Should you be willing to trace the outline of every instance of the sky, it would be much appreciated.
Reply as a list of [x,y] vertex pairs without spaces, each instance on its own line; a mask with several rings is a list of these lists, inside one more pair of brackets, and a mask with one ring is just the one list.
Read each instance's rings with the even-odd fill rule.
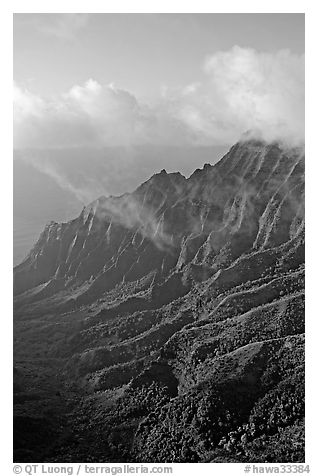
[[275,52],[281,49],[289,49],[296,54],[302,54],[304,50],[304,15],[298,14],[81,14],[14,14],[14,74],[16,82],[37,94],[48,95],[65,92],[75,84],[82,84],[91,78],[102,84],[114,84],[118,87],[129,91],[141,98],[148,98],[156,94],[163,88],[181,88],[190,83],[202,80],[204,74],[201,67],[205,57],[219,51],[227,51],[235,45],[251,48],[264,52]]
[[181,144],[190,146],[230,144],[239,139],[242,133],[253,129],[269,140],[280,138],[295,142],[303,140],[304,117],[304,15],[300,14],[14,14],[14,78],[15,82],[14,117],[14,144],[16,148],[41,148],[90,147]]
[[164,168],[169,172],[179,171],[187,176],[204,164],[217,162],[234,143],[244,137],[255,137],[270,141],[277,140],[290,146],[302,144],[304,139],[304,14],[53,14],[14,14],[14,23],[14,244],[16,262],[20,261],[33,244],[36,236],[48,221],[71,219],[86,204],[102,195],[116,195],[133,190],[152,175]]

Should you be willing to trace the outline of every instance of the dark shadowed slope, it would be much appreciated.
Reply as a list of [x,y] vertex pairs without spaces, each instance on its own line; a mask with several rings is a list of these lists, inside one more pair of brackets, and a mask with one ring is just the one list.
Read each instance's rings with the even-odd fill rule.
[[[304,155],[302,150],[285,150],[274,144],[250,141],[236,144],[215,166],[207,164],[187,179],[178,173],[168,174],[164,169],[131,193],[116,197],[102,197],[84,209],[77,218],[67,223],[48,225],[25,261],[15,268],[15,444],[17,460],[98,461],[304,461],[303,335],[304,331]],[[39,427],[41,436],[41,445],[36,444]]]

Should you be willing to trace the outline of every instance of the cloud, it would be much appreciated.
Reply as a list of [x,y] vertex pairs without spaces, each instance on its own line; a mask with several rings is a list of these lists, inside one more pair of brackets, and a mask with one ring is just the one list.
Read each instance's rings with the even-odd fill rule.
[[14,117],[15,123],[15,142],[20,147],[59,148],[77,146],[98,146],[104,143],[114,144],[120,140],[125,142],[131,133],[130,129],[137,127],[138,119],[137,105],[133,96],[124,91],[116,90],[111,86],[103,87],[93,80],[89,80],[82,86],[75,86],[67,93],[57,98],[45,101],[25,90],[23,91],[15,85]]
[[136,229],[144,237],[152,241],[159,249],[168,251],[174,244],[174,237],[165,231],[164,226],[164,212],[158,213],[158,211],[163,204],[166,197],[164,191],[160,190],[162,193],[162,200],[159,206],[155,210],[147,205],[146,200],[140,201],[134,194],[124,195],[120,197],[102,197],[86,208],[85,213],[86,219],[90,214],[91,220],[96,216],[97,222],[95,226],[103,225],[107,220],[111,223],[119,223],[129,229]]
[[73,87],[65,94],[50,100],[45,100],[14,85],[14,143],[17,148],[47,148],[119,146],[176,143],[183,138],[183,142],[187,140],[181,122],[168,116],[166,109],[154,108],[140,104],[132,93],[109,85],[102,85],[91,79],[82,86],[77,85]]
[[222,142],[231,143],[239,138],[244,132],[249,131],[267,140],[283,140],[295,144],[304,141],[304,56],[294,55],[287,50],[282,50],[275,53],[259,53],[252,49],[242,48],[235,46],[230,51],[216,53],[206,59],[204,67],[206,74],[206,82],[186,87],[174,100],[172,104],[174,114],[196,132],[197,137],[204,141],[216,143]]
[[41,98],[15,85],[14,116],[14,137],[15,147],[54,148],[92,146],[123,146],[147,144],[190,144],[210,144],[214,145],[231,144],[241,138],[246,131],[255,136],[268,140],[282,140],[291,145],[297,145],[304,140],[304,57],[292,54],[289,50],[282,50],[275,53],[261,53],[252,49],[235,46],[229,51],[215,53],[204,62],[205,81],[196,82],[176,91],[165,90],[155,104],[149,105],[143,104],[131,93],[111,85],[102,85],[91,79],[84,84],[72,87],[67,93],[51,99]]

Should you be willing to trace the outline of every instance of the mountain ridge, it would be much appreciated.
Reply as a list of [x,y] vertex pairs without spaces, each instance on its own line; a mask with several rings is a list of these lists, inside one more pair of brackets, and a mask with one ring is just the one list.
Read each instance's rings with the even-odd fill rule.
[[[195,170],[187,179],[178,173],[168,174],[164,169],[139,186],[134,192],[116,197],[101,197],[83,209],[78,217],[67,223],[48,225],[25,261],[15,268],[15,358],[17,371],[26,388],[17,395],[30,393],[30,381],[24,375],[40,365],[51,375],[62,376],[64,398],[70,400],[71,389],[76,394],[67,417],[48,391],[42,411],[31,409],[32,418],[47,417],[48,409],[61,419],[63,429],[69,424],[73,433],[68,437],[59,429],[53,445],[46,443],[43,448],[44,457],[53,460],[78,461],[89,456],[95,461],[193,461],[272,461],[269,450],[276,441],[276,461],[303,461],[303,398],[304,270],[304,151],[258,141],[236,143],[218,163]],[[26,458],[32,448],[26,449],[17,429],[16,452]],[[18,423],[30,409],[27,399],[15,412]],[[282,434],[289,434],[290,445],[283,443]],[[271,407],[273,418],[261,410]],[[28,362],[27,371],[22,369],[22,361]],[[236,388],[237,402],[230,397]]]

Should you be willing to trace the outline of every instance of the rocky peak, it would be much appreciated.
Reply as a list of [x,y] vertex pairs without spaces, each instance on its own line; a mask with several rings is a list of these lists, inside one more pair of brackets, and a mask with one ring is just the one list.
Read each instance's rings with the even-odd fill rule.
[[[253,246],[262,247],[287,239],[296,232],[302,221],[302,211],[295,206],[301,199],[303,192],[303,156],[283,150],[275,144],[267,144],[255,141],[248,141],[235,144],[216,165],[205,164],[202,169],[198,169],[187,179],[180,173],[168,173],[164,170],[154,175],[133,192],[117,197],[100,197],[85,208],[77,219],[62,225],[52,223],[40,239],[27,260],[15,269],[17,289],[26,289],[31,285],[38,284],[53,277],[59,267],[59,275],[69,282],[77,278],[80,267],[82,279],[91,274],[97,275],[107,268],[111,268],[112,279],[121,280],[133,263],[137,262],[140,276],[152,265],[148,263],[143,271],[135,243],[146,243],[158,257],[158,262],[153,263],[153,272],[172,270],[176,266],[180,269],[194,259],[196,263],[209,263],[212,259],[214,268],[227,262]],[[278,214],[284,211],[285,221],[281,227],[277,227]],[[124,260],[119,269],[115,272],[114,263],[118,263],[119,258]],[[168,249],[170,254],[168,261],[166,255]]]

